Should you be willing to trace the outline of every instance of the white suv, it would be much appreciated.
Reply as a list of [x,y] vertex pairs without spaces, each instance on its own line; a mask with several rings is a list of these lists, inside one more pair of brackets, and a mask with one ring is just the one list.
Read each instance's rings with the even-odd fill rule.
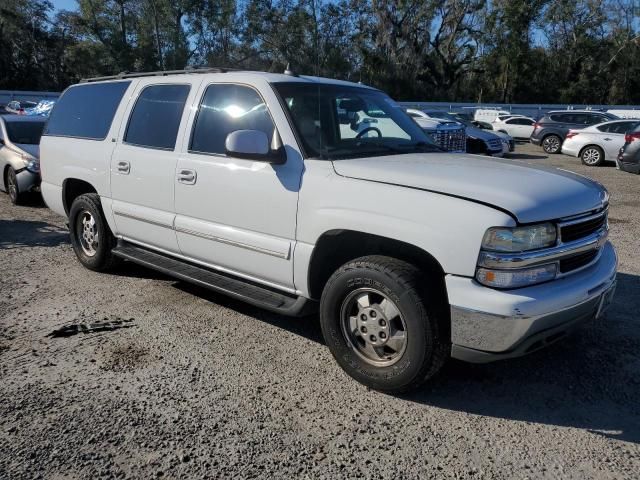
[[[73,247],[82,265],[101,272],[123,258],[286,315],[303,315],[318,306],[324,339],[340,366],[359,382],[384,391],[406,391],[435,375],[449,356],[479,362],[527,354],[561,337],[577,324],[600,314],[611,298],[616,278],[616,253],[607,239],[607,194],[602,186],[581,176],[482,157],[441,153],[413,120],[383,92],[358,84],[305,76],[207,69],[189,73],[133,74],[87,81],[66,89],[54,108],[41,143],[42,192],[49,208],[68,217]],[[385,119],[362,128],[350,124],[354,117]]]

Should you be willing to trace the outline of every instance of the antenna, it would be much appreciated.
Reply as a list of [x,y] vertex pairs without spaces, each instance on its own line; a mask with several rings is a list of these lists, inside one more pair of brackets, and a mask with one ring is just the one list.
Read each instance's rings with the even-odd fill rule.
[[293,76],[297,77],[298,75],[291,69],[289,61],[284,71],[285,76],[286,75]]

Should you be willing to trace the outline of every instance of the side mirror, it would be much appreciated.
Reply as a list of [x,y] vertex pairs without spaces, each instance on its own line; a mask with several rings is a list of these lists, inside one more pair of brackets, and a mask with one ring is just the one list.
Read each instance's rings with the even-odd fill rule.
[[228,155],[234,157],[276,164],[280,164],[285,163],[286,157],[277,131],[274,131],[274,137],[271,143],[269,138],[263,131],[257,130],[237,130],[228,134],[225,141],[225,148]]

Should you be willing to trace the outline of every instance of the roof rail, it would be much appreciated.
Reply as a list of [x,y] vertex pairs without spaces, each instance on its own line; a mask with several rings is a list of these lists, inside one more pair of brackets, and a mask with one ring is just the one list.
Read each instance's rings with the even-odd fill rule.
[[122,72],[116,75],[88,78],[80,79],[80,83],[84,83],[131,78],[147,77],[154,76],[164,76],[193,73],[225,73],[231,71],[242,71],[241,69],[237,69],[224,67],[190,67],[180,70],[171,70],[147,72]]

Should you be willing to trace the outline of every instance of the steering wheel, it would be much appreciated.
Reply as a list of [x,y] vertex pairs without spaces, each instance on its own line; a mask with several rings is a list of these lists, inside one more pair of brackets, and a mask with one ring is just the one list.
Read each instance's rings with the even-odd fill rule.
[[367,127],[357,134],[355,138],[358,139],[362,138],[364,135],[370,131],[373,131],[377,133],[378,137],[378,138],[382,138],[382,134],[380,130],[378,128],[374,127]]

